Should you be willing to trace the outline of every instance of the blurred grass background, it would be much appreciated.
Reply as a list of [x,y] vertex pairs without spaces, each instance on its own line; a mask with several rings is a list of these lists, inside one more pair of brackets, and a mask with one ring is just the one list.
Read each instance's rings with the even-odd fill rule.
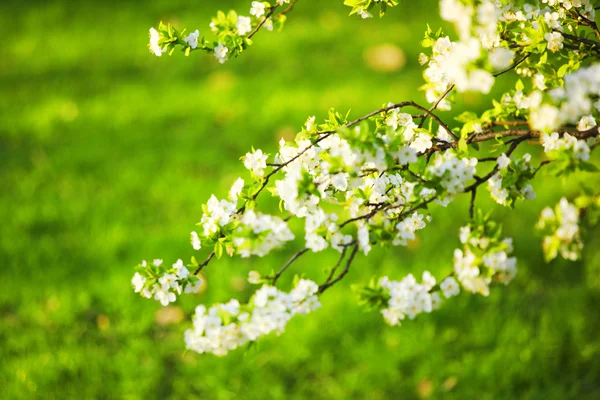
[[[264,259],[218,261],[206,268],[207,290],[163,311],[157,302],[143,300],[130,289],[131,268],[143,258],[164,258],[168,263],[192,255],[187,236],[201,216],[201,205],[213,193],[221,196],[244,170],[238,159],[252,146],[274,153],[279,137],[291,138],[309,114],[322,119],[330,106],[360,116],[389,101],[420,100],[421,69],[416,61],[426,22],[438,28],[436,1],[405,2],[381,20],[348,19],[342,1],[299,1],[282,34],[259,32],[254,46],[241,57],[221,66],[205,54],[156,58],[147,52],[147,29],[161,20],[205,32],[211,16],[219,9],[235,8],[246,14],[249,1],[27,1],[4,0],[0,5],[0,21],[6,36],[0,43],[0,273],[0,398],[74,398],[303,399],[466,398],[600,399],[600,245],[599,230],[590,233],[582,262],[543,264],[539,239],[531,230],[542,207],[556,202],[562,194],[573,195],[581,181],[597,187],[598,179],[588,174],[560,181],[543,174],[536,180],[537,201],[519,204],[516,213],[495,206],[495,216],[504,222],[507,235],[514,237],[520,272],[512,286],[494,288],[489,299],[463,294],[435,312],[396,328],[387,327],[379,314],[360,311],[348,286],[385,273],[395,278],[428,269],[441,275],[451,270],[452,250],[458,245],[457,230],[468,219],[465,198],[447,209],[433,208],[433,222],[409,248],[375,250],[368,258],[360,256],[344,282],[324,295],[322,309],[308,317],[294,319],[283,336],[266,338],[248,355],[241,349],[222,359],[185,352],[182,333],[196,304],[247,298],[252,290],[243,282],[250,268],[265,272],[282,265],[293,251],[292,247]],[[336,258],[329,252],[305,258],[291,270],[321,280],[323,269]],[[470,94],[460,101],[478,111],[489,103]],[[478,205],[492,206],[484,191]]]

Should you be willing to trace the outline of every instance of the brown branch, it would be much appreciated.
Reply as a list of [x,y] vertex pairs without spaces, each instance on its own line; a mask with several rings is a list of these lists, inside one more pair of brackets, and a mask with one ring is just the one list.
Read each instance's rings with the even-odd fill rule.
[[277,3],[275,6],[270,7],[269,11],[266,15],[254,29],[250,33],[246,38],[251,39],[261,28],[269,18],[273,15],[275,11],[278,7]]
[[204,262],[198,265],[194,272],[191,274],[196,275],[205,267],[205,266],[209,264],[209,263],[215,255],[215,253],[216,252],[212,251]]
[[575,7],[573,7],[573,9],[578,16],[584,23],[584,24],[592,29],[600,41],[600,30],[597,25],[596,22],[589,19],[580,13],[580,11]]
[[476,197],[477,191],[476,189],[472,190],[471,191],[471,197],[469,209],[469,216],[471,220],[474,218],[474,210]]
[[[331,282],[332,279],[339,266],[344,258],[348,248],[348,246],[345,246],[338,260],[335,265],[331,270],[324,284]],[[355,244],[355,242],[352,242],[351,245]]]
[[316,293],[321,294],[330,287],[341,280],[348,272],[351,264],[358,250],[358,242],[353,247],[352,251],[346,263],[343,271],[334,279],[319,286],[318,292]]
[[530,53],[526,53],[520,60],[513,65],[497,73],[493,74],[494,77],[498,77],[516,68],[517,67],[527,59],[530,55]]
[[554,31],[560,33],[566,38],[585,45],[590,46],[591,50],[600,51],[600,42],[569,34],[558,31]]
[[309,250],[308,248],[303,248],[305,249],[300,250],[293,255],[288,261],[271,279],[272,285],[275,285],[277,281],[282,274],[289,266]]
[[276,15],[276,17],[280,15],[285,15],[291,11],[294,7],[296,3],[299,0],[292,0],[288,7],[284,10],[280,12]]
[[[437,100],[434,104],[429,110],[429,112],[433,112],[438,106],[445,97],[454,89],[455,85],[451,84],[447,89]],[[421,119],[420,123],[418,125],[419,128],[422,128],[429,114],[425,112],[425,114]]]
[[504,121],[500,120],[498,121],[493,121],[491,124],[494,126],[521,126],[528,125],[528,122],[526,121]]
[[[409,105],[422,111],[432,118],[433,119],[441,126],[457,141],[459,140],[458,136],[449,128],[447,124],[446,124],[436,115],[430,110],[424,107],[423,107],[416,103],[411,101]],[[424,119],[421,120],[424,121]]]

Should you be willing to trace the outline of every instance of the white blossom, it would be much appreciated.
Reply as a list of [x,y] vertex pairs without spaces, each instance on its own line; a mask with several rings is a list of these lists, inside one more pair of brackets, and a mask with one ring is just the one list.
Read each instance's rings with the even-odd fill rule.
[[239,16],[236,23],[236,26],[238,30],[238,35],[243,36],[249,33],[252,29],[251,18],[249,17],[243,16]]
[[251,5],[250,14],[258,18],[259,18],[264,15],[265,15],[265,4],[262,2],[257,1],[253,1]]
[[264,175],[264,170],[266,167],[266,161],[268,157],[266,154],[263,154],[262,150],[258,149],[251,153],[247,153],[243,160],[244,166],[249,170],[255,175],[260,177]]
[[201,248],[201,242],[197,232],[193,231],[190,234],[190,242],[194,250],[200,250]]
[[218,43],[214,50],[214,55],[217,60],[222,64],[228,59],[227,53],[230,50],[221,43]]
[[196,49],[198,44],[199,32],[199,30],[195,30],[195,31],[191,33],[184,38],[184,40],[192,49]]
[[150,28],[149,33],[150,37],[149,46],[150,51],[154,54],[159,57],[165,52],[166,52],[166,47],[161,47],[159,43],[160,39],[160,35],[158,31],[154,28]]

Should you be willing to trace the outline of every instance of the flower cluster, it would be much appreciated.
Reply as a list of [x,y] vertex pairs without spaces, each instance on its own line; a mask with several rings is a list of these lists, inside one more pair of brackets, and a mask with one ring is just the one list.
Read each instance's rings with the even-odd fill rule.
[[511,238],[500,239],[501,229],[497,224],[484,218],[480,214],[477,218],[481,224],[475,222],[460,229],[460,240],[463,245],[463,249],[454,249],[454,275],[463,288],[467,291],[481,294],[485,296],[489,295],[489,286],[493,279],[508,285],[517,273],[516,258],[510,256],[513,250]]
[[580,130],[598,129],[593,116],[600,112],[600,100],[596,100],[600,97],[600,64],[595,64],[588,67],[582,68],[564,77],[564,86],[553,88],[549,93],[551,97],[552,103],[544,103],[538,109],[532,110],[530,114],[531,126],[535,129],[549,133],[555,131],[565,123],[578,123]]
[[553,260],[559,254],[564,258],[570,260],[576,260],[580,257],[583,246],[579,227],[580,219],[578,208],[563,197],[554,208],[547,207],[542,210],[537,226],[538,229],[545,234],[543,242],[543,249],[547,261]]
[[429,293],[436,284],[436,280],[428,270],[423,273],[421,285],[418,283],[411,273],[400,281],[390,281],[387,276],[383,277],[379,280],[379,286],[383,289],[383,293],[388,296],[387,307],[382,309],[381,312],[386,322],[392,326],[398,325],[406,316],[410,319],[414,319],[419,314],[423,312],[429,313],[433,310],[438,308],[441,301],[440,295],[437,292]]
[[166,53],[172,54],[176,47],[180,47],[187,57],[193,50],[203,50],[211,54],[222,64],[232,57],[237,56],[253,43],[250,38],[260,27],[272,32],[276,26],[279,30],[285,21],[285,14],[283,13],[273,15],[277,7],[285,4],[289,4],[291,0],[276,0],[272,6],[269,2],[252,1],[249,11],[249,16],[238,15],[235,11],[231,10],[227,14],[221,11],[212,19],[209,25],[210,32],[215,36],[215,40],[211,41],[205,38],[197,29],[187,35],[185,30],[180,32],[172,26],[160,23],[158,29],[151,28],[149,46],[150,52],[159,57]]
[[272,286],[264,285],[256,292],[248,304],[241,304],[235,299],[223,304],[214,305],[207,310],[205,306],[201,305],[197,306],[193,320],[193,329],[188,329],[185,333],[186,347],[198,353],[211,353],[215,355],[222,356],[244,344],[254,341],[273,332],[280,334],[284,331],[286,325],[294,315],[305,315],[320,307],[320,303],[316,295],[318,288],[317,284],[312,281],[303,279],[298,281],[294,289],[288,293],[283,292]]
[[472,180],[476,172],[478,162],[477,158],[459,158],[455,151],[445,151],[447,152],[437,154],[432,163],[427,169],[430,176],[439,179],[440,183],[447,193],[445,201],[438,200],[437,202],[445,206],[455,195],[463,192],[468,182]]
[[476,219],[482,224],[475,224],[463,227],[460,231],[460,239],[464,249],[456,249],[454,253],[454,271],[437,285],[432,273],[424,270],[420,284],[411,273],[399,281],[390,280],[387,276],[382,277],[376,282],[372,281],[366,286],[357,288],[359,302],[371,308],[379,309],[387,323],[392,326],[400,325],[400,322],[406,318],[413,319],[421,313],[428,313],[440,306],[442,298],[439,292],[447,299],[459,295],[461,286],[468,292],[477,293],[487,296],[489,292],[489,285],[494,280],[507,284],[516,276],[516,258],[510,256],[513,241],[509,238],[499,240],[501,229],[493,222],[479,214]]
[[177,295],[184,293],[195,293],[199,291],[202,281],[194,275],[192,275],[180,259],[170,267],[164,264],[163,260],[155,259],[150,265],[144,260],[137,268],[131,282],[135,292],[148,299],[153,298],[159,301],[164,307],[175,301]]
[[559,158],[564,157],[575,162],[582,161],[588,161],[590,157],[590,145],[594,145],[596,141],[594,137],[587,140],[579,139],[580,140],[566,132],[561,139],[560,135],[556,132],[549,134],[542,134],[540,138],[545,152],[550,154],[553,158]]
[[535,193],[532,186],[528,183],[536,173],[531,163],[531,154],[526,154],[519,160],[512,161],[504,152],[497,160],[498,171],[488,180],[488,188],[493,199],[499,204],[506,206],[514,206],[516,199],[525,199],[530,200],[535,198]]
[[[447,36],[443,36],[441,30],[434,34],[431,30],[427,30],[423,46],[432,48],[432,56],[420,55],[420,62],[427,65],[424,75],[427,100],[435,104],[450,87],[455,87],[458,92],[471,91],[477,91],[486,94],[490,92],[495,80],[490,70],[500,70],[508,67],[514,58],[514,52],[509,48],[500,46],[499,21],[501,14],[501,9],[496,2],[486,0],[472,4],[467,3],[456,0],[441,0],[440,5],[440,14],[443,19],[454,24],[459,34],[459,41],[453,41]],[[450,109],[450,102],[446,98],[437,105],[441,109]]]
[[244,258],[256,255],[261,257],[269,253],[274,249],[281,247],[284,243],[293,240],[295,236],[291,231],[287,223],[278,217],[255,212],[254,210],[248,210],[243,215],[238,226],[233,233],[233,241],[235,245],[237,253]]

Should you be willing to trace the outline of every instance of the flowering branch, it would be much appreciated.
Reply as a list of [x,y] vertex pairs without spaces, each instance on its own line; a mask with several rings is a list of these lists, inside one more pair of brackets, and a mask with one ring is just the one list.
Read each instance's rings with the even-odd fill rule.
[[[543,166],[558,176],[600,171],[589,156],[598,145],[600,109],[600,42],[589,38],[591,33],[600,38],[591,1],[571,2],[543,2],[541,7],[486,0],[440,0],[440,16],[456,27],[456,39],[428,28],[422,44],[426,52],[418,56],[424,71],[426,106],[412,101],[389,103],[355,120],[332,109],[322,124],[310,116],[292,143],[282,139],[274,157],[256,148],[241,158],[249,177],[236,179],[225,199],[212,195],[204,206],[198,232],[191,232],[190,241],[195,252],[208,247],[209,255],[201,264],[193,257],[187,266],[180,260],[170,266],[159,260],[140,263],[132,280],[134,290],[167,306],[181,294],[198,292],[201,281],[196,275],[216,257],[264,257],[302,235],[305,243],[277,272],[266,275],[250,270],[249,283],[262,285],[243,305],[236,299],[207,308],[200,304],[185,337],[187,347],[197,352],[220,355],[272,332],[281,333],[291,318],[310,313],[320,306],[320,295],[346,277],[359,251],[368,256],[372,246],[406,246],[432,220],[428,209],[435,204],[445,207],[461,194],[470,194],[468,224],[461,228],[450,271],[439,283],[429,271],[423,271],[420,282],[411,274],[396,281],[385,277],[354,287],[360,304],[379,311],[390,326],[438,308],[442,302],[464,291],[488,296],[492,283],[508,284],[518,272],[511,239],[502,236],[502,227],[475,205],[484,186],[497,204],[511,208],[536,197],[532,183]],[[196,30],[188,35],[162,23],[157,30],[151,29],[150,49],[157,57],[178,47],[188,55],[197,48],[212,54],[221,63],[240,54],[252,44],[252,38],[260,29],[280,28],[297,1],[278,0],[274,3],[252,1],[249,16],[219,12],[210,25],[216,40],[207,40]],[[545,208],[537,227],[544,236],[542,249],[548,262],[559,255],[570,260],[580,258],[586,224],[592,225],[600,219],[600,193],[582,188],[583,193],[572,203],[564,197],[555,208]],[[297,276],[290,292],[276,287],[281,276],[306,253],[330,249],[340,254],[322,284]],[[497,79],[510,73],[520,78],[481,115],[468,110],[451,120],[440,115],[454,106],[454,99],[466,92],[489,94]],[[352,14],[369,19],[377,6],[381,15],[400,3],[395,0],[345,0]],[[517,147],[542,145],[545,158],[534,167],[531,155],[514,156]],[[279,213],[270,214],[259,197],[267,192],[280,201]],[[303,230],[290,227],[303,224]]]

